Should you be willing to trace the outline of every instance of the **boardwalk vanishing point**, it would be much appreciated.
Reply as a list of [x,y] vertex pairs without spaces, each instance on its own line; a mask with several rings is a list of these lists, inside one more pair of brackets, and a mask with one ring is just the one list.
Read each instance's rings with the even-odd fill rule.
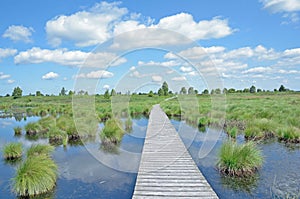
[[134,199],[145,198],[194,198],[217,199],[218,197],[204,177],[196,165],[182,141],[175,129],[166,115],[162,110],[159,105],[155,105],[151,111],[146,136],[141,159],[133,196]]

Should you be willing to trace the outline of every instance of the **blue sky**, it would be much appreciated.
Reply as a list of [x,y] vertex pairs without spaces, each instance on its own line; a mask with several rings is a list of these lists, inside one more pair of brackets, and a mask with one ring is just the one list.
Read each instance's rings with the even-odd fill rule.
[[[63,86],[68,90],[75,90],[82,89],[91,92],[101,93],[108,88],[115,88],[123,92],[130,90],[135,92],[152,90],[156,91],[163,81],[167,81],[175,92],[179,90],[181,86],[192,86],[201,91],[206,87],[213,88],[221,85],[227,88],[232,87],[240,89],[254,85],[259,88],[272,90],[283,84],[287,87],[296,90],[300,90],[300,0],[231,0],[227,1],[219,0],[200,1],[196,0],[168,0],[160,1],[156,0],[146,1],[135,0],[119,1],[63,0],[47,0],[43,1],[33,0],[26,1],[6,0],[1,2],[0,11],[0,95],[11,94],[14,87],[19,86],[23,89],[24,94],[34,93],[38,90],[45,94],[58,94]],[[222,82],[218,85],[211,82]]]

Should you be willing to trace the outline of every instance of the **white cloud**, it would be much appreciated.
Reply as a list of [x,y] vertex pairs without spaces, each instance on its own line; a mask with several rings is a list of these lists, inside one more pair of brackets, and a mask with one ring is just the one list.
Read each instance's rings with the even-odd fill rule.
[[5,48],[7,49],[0,48],[0,59],[3,58],[4,58],[15,55],[17,52],[17,50],[15,49],[11,49]]
[[106,68],[110,63],[112,67],[113,66],[119,65],[127,61],[124,57],[119,58],[113,53],[105,53],[107,52],[101,53],[102,52],[96,53],[90,53],[79,51],[69,51],[66,49],[54,49],[56,50],[41,49],[37,47],[33,47],[33,48],[26,51],[21,52],[15,56],[14,60],[15,64],[35,64],[49,62],[55,63],[67,66],[74,66],[78,67],[82,66],[87,67],[91,67]]
[[11,77],[11,75],[5,74],[2,72],[0,72],[0,80],[7,79]]
[[179,77],[174,77],[170,80],[177,81],[186,81],[187,80],[186,77],[182,76],[177,76]]
[[149,62],[138,61],[138,66],[155,66],[170,67],[177,66],[181,63],[179,63],[173,60],[170,61],[162,62],[149,61]]
[[96,79],[101,79],[110,78],[114,76],[114,74],[110,72],[103,70],[100,70],[96,71],[92,71],[88,73],[82,73],[76,76],[77,78],[81,78]]
[[272,68],[268,67],[253,67],[255,68],[251,68],[247,70],[242,72],[243,74],[254,73],[263,73],[272,71]]
[[171,30],[182,34],[193,40],[198,40],[216,38],[221,38],[229,35],[233,33],[235,31],[230,28],[228,24],[228,20],[216,17],[211,20],[203,20],[198,22],[194,21],[192,14],[184,13],[174,15],[170,16],[160,19],[160,20],[156,27]]
[[20,26],[12,25],[8,27],[2,36],[2,37],[11,39],[11,40],[15,42],[20,41],[22,41],[26,43],[32,42],[31,38],[32,34],[34,31],[34,29],[30,27],[29,28],[22,26]]
[[6,81],[8,82],[6,83],[11,84],[15,82],[15,80],[10,79]]
[[110,86],[106,84],[106,85],[103,86],[103,89],[107,90],[111,87]]
[[133,67],[129,67],[131,68],[128,70],[133,71],[137,68],[135,66],[131,66]]
[[77,13],[67,16],[63,15],[55,17],[46,23],[46,30],[48,39],[50,44],[57,46],[61,44],[63,40],[69,41],[73,41],[78,46],[88,46],[98,44],[103,42],[107,40],[111,37],[111,28],[129,11],[125,8],[119,8],[119,2],[110,3],[106,2],[96,3],[90,10],[77,12]]
[[182,66],[181,68],[180,66],[180,71],[183,72],[189,72],[193,71],[193,68],[192,67],[188,67]]
[[270,11],[275,13],[280,12],[292,12],[299,11],[300,9],[300,1],[298,0],[261,0],[259,1],[263,3],[264,8],[270,10]]
[[152,77],[152,81],[157,82],[161,82],[162,81],[162,77],[158,75],[153,75]]
[[45,80],[52,80],[57,78],[60,76],[56,73],[54,72],[50,72],[42,76],[42,79]]

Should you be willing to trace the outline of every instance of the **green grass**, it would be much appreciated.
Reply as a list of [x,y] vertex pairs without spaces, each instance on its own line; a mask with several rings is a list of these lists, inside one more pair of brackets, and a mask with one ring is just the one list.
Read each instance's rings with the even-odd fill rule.
[[248,142],[244,144],[240,144],[240,145],[231,141],[226,141],[228,142],[223,143],[219,153],[219,160],[217,165],[219,170],[223,173],[228,175],[235,176],[245,176],[253,174],[262,164],[263,162],[263,157],[261,152],[252,141]]
[[25,129],[27,135],[34,135],[38,134],[41,130],[42,129],[40,125],[40,124],[37,123],[39,122],[30,122],[26,124]]
[[21,135],[22,133],[22,127],[16,126],[18,127],[14,127],[14,131],[15,135]]
[[117,144],[121,141],[124,134],[124,132],[122,128],[122,122],[116,119],[110,119],[105,122],[105,126],[104,127],[100,133],[100,137],[102,141],[102,142],[107,143],[112,143]]
[[129,116],[125,121],[125,129],[127,132],[131,132],[132,131],[132,127],[133,123],[131,118]]
[[27,151],[26,156],[27,154],[27,158],[38,156],[45,155],[43,156],[48,156],[48,158],[53,151],[54,149],[54,147],[50,145],[35,144],[37,145],[32,145]]
[[20,196],[33,196],[48,192],[54,188],[56,184],[57,174],[57,166],[53,160],[46,156],[33,156],[26,159],[26,161],[21,164],[17,170],[16,176],[13,179],[13,189],[16,194]]
[[279,140],[283,141],[288,142],[300,143],[300,129],[295,127],[291,127],[292,126],[288,127],[282,127],[277,130],[278,135],[279,139]]
[[3,150],[3,154],[4,158],[8,160],[12,160],[20,158],[22,155],[22,144],[20,143],[16,143],[12,142],[14,143],[10,143],[4,146]]

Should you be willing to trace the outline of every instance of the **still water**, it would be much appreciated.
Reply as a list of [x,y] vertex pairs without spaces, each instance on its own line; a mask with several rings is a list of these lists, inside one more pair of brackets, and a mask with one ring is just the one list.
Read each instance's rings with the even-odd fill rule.
[[[108,149],[102,146],[99,138],[87,142],[83,145],[73,144],[69,144],[67,147],[57,146],[53,154],[53,158],[58,165],[59,173],[57,185],[53,192],[39,198],[70,198],[74,199],[89,198],[131,198],[133,192],[137,174],[136,173],[139,165],[140,155],[142,150],[148,122],[148,118],[133,119],[133,127],[132,131],[124,136],[120,146]],[[274,140],[257,144],[261,149],[265,158],[264,165],[255,176],[246,179],[223,177],[216,169],[217,157],[218,151],[223,141],[227,139],[226,134],[216,129],[206,129],[206,132],[200,132],[197,128],[192,127],[188,125],[183,121],[170,120],[178,131],[183,141],[188,148],[193,158],[200,169],[220,198],[284,198],[288,196],[292,196],[299,197],[300,171],[300,151],[299,146],[287,146]],[[12,118],[0,118],[0,149],[6,143],[15,141],[22,142],[25,148],[35,143],[48,143],[47,139],[30,140],[26,138],[24,131],[21,137],[14,137],[13,127],[18,126],[23,126],[28,122],[37,121],[40,117],[28,117],[26,121],[22,120],[18,121]],[[5,199],[16,198],[15,194],[11,190],[11,179],[15,174],[17,164],[11,164],[4,161],[0,152],[0,197]],[[199,151],[201,146],[205,146],[204,151],[199,158]],[[239,135],[237,142],[244,142],[243,137]],[[99,130],[104,126],[100,123]],[[207,131],[209,131],[210,136],[208,136]]]

